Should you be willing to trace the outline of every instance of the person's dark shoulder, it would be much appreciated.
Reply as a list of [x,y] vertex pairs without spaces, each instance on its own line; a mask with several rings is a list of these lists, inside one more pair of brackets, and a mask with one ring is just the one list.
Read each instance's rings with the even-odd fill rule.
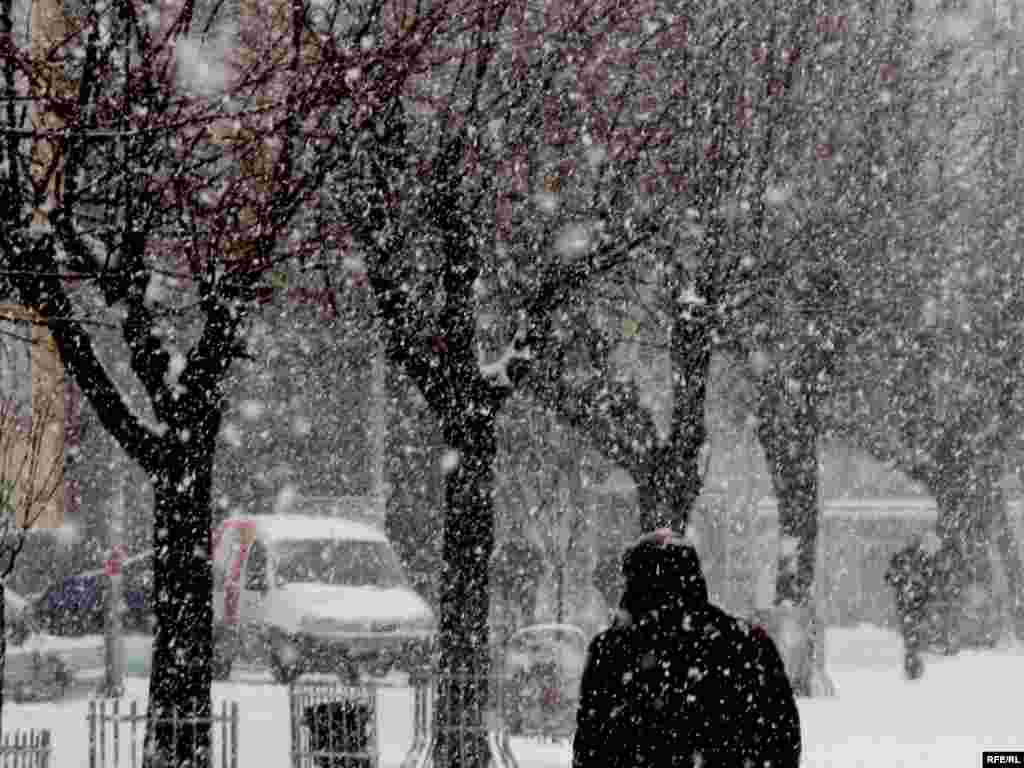
[[709,605],[707,613],[707,626],[724,640],[733,642],[749,640],[754,625],[746,619],[729,613],[716,605]]
[[612,626],[596,634],[591,640],[588,645],[587,652],[587,659],[588,663],[607,656],[612,648],[619,643],[618,637],[621,633],[621,629]]
[[766,627],[749,619],[730,614],[719,608],[714,607],[712,622],[720,641],[729,645],[737,658],[742,658],[751,663],[756,663],[757,667],[771,666],[780,658],[778,648]]
[[623,656],[623,650],[626,640],[627,628],[613,626],[595,635],[588,645],[585,662],[585,669],[590,677],[606,674]]
[[699,628],[697,644],[705,652],[721,662],[729,660],[730,668],[734,662],[749,661],[754,657],[754,641],[751,635],[753,625],[743,618],[730,614],[717,606],[709,605],[700,618],[703,626]]

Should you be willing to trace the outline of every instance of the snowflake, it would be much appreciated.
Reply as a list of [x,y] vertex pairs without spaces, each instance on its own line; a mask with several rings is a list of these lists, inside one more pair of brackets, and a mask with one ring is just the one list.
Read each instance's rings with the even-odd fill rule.
[[558,199],[556,195],[550,192],[543,192],[536,195],[535,199],[538,206],[542,211],[548,214],[554,214],[558,207]]
[[297,488],[293,485],[287,484],[278,493],[275,501],[274,510],[274,514],[285,514],[293,507],[299,495]]
[[765,190],[764,198],[767,203],[774,205],[780,205],[785,203],[790,199],[792,192],[790,189],[784,186],[772,185]]
[[226,61],[228,49],[225,41],[204,44],[199,41],[188,38],[178,38],[175,45],[178,84],[185,90],[208,95],[224,92],[229,80],[229,69]]
[[54,530],[55,535],[59,544],[65,547],[70,547],[78,539],[79,533],[76,526],[70,522],[66,522]]
[[461,458],[459,452],[455,450],[449,450],[443,455],[441,462],[441,468],[443,473],[447,475],[454,471],[458,467]]
[[591,234],[590,227],[581,224],[567,226],[560,234],[556,243],[556,248],[561,255],[568,257],[581,255],[591,247]]
[[242,437],[241,432],[237,426],[232,423],[226,423],[222,430],[222,434],[225,440],[233,447],[238,448],[242,446]]
[[265,404],[256,400],[246,400],[241,405],[242,416],[249,421],[255,421],[262,417],[266,409]]

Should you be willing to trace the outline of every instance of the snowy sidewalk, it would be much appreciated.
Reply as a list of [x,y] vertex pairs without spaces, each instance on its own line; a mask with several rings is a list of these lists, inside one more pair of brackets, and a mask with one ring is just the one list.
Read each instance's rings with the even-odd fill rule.
[[[924,680],[909,684],[901,678],[901,647],[897,634],[866,627],[856,630],[829,630],[829,666],[840,693],[836,700],[801,701],[806,768],[969,768],[980,765],[980,752],[987,748],[1024,748],[1024,651],[1017,649],[965,653],[953,658],[929,657]],[[236,700],[240,707],[240,766],[288,768],[289,731],[287,691],[280,686],[233,683],[215,685],[215,701]],[[88,763],[87,700],[72,700],[53,704],[4,706],[5,729],[47,727],[53,729],[57,756],[53,768],[85,768]],[[398,689],[382,694],[380,717],[382,729],[382,768],[399,765],[412,738],[412,702],[408,690]],[[569,763],[569,747],[513,739],[512,746],[522,768],[565,768]],[[145,703],[145,682],[132,680],[128,696]]]

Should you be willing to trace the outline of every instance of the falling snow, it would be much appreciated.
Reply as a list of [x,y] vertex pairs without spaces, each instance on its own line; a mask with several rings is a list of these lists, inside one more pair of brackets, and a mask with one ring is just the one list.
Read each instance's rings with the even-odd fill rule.
[[441,469],[444,474],[450,474],[459,466],[461,459],[459,452],[454,450],[448,450],[441,459]]
[[[242,700],[243,766],[287,761],[289,714],[284,679],[292,666],[336,676],[354,631],[370,647],[359,673],[403,672],[412,662],[444,666],[466,643],[536,687],[506,718],[520,765],[570,765],[582,671],[604,638],[673,637],[669,654],[639,646],[609,673],[592,714],[623,690],[644,692],[614,710],[663,720],[709,709],[704,686],[737,687],[735,716],[759,705],[765,684],[742,688],[758,659],[705,653],[720,638],[775,643],[801,698],[802,765],[967,765],[984,745],[1021,748],[1005,681],[1019,677],[1024,626],[1019,558],[1024,521],[1024,293],[1017,210],[1024,168],[1017,145],[1020,34],[1007,4],[939,9],[920,6],[791,20],[785,7],[694,5],[683,17],[652,6],[627,17],[578,3],[538,15],[461,12],[458,31],[413,16],[318,0],[301,55],[287,53],[289,11],[242,18],[216,2],[188,25],[169,17],[181,3],[142,4],[139,25],[156,43],[124,42],[117,24],[52,36],[60,88],[12,80],[33,102],[32,120],[6,110],[0,169],[7,216],[0,344],[0,466],[0,547],[11,611],[33,609],[45,626],[20,650],[8,641],[8,689],[33,650],[89,654],[82,675],[103,664],[104,612],[50,607],[72,585],[91,584],[118,539],[133,558],[124,568],[127,638],[142,645],[128,688],[144,692],[154,658],[170,673],[162,698],[181,702],[197,658],[185,600],[196,581],[177,558],[212,561],[216,637],[231,632],[229,681],[214,684],[215,696]],[[633,590],[623,577],[623,554],[656,517],[673,521],[729,625],[711,623],[696,576]],[[83,762],[85,706],[72,692],[50,706],[7,701],[3,726],[54,728],[56,768]],[[10,78],[40,56],[18,2],[3,56]],[[229,628],[226,562],[245,549],[243,597]],[[243,548],[232,527],[259,515],[260,546]],[[693,766],[715,762],[703,746],[688,742],[674,758]],[[178,617],[154,639],[155,614],[140,593]],[[525,630],[546,638],[517,650],[512,639]],[[553,674],[535,659],[542,646],[557,660]],[[402,731],[389,709],[381,733]],[[389,742],[381,766],[403,759]],[[26,532],[13,523],[44,509]]]
[[266,413],[266,404],[262,402],[254,400],[247,400],[241,404],[241,411],[243,418],[249,421],[257,421]]

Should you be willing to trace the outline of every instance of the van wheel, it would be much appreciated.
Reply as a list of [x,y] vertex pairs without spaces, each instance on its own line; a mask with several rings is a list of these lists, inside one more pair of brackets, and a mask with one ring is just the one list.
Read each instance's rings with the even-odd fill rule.
[[218,627],[214,632],[211,668],[213,679],[217,681],[227,681],[230,677],[233,665],[232,640],[227,630]]
[[289,685],[296,681],[304,672],[305,662],[301,647],[296,643],[284,637],[273,640],[270,653],[271,671],[276,682],[283,685]]
[[212,665],[212,675],[214,680],[221,682],[229,680],[233,666],[233,662],[229,655],[219,648],[215,647],[213,652]]
[[271,660],[272,673],[276,683],[283,685],[289,685],[295,682],[301,675],[303,671],[301,663],[288,664],[281,659],[277,652],[273,652]]

